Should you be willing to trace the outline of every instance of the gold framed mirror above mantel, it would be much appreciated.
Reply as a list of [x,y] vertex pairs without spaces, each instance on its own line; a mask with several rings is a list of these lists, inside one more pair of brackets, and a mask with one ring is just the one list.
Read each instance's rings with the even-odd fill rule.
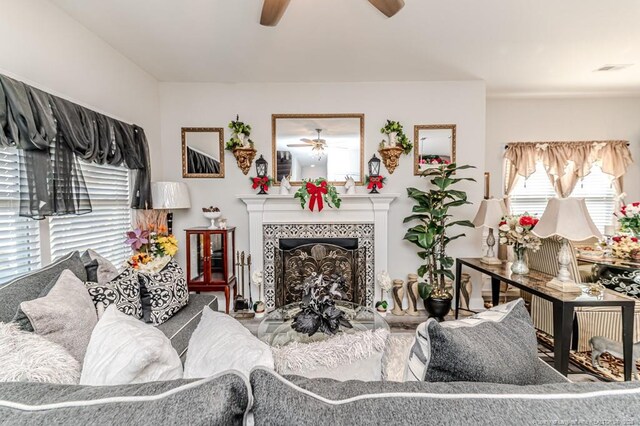
[[272,114],[272,163],[274,184],[278,185],[283,177],[288,176],[291,184],[300,184],[303,179],[326,178],[332,185],[343,185],[348,175],[359,185],[364,184],[364,114],[355,113],[339,114]]
[[456,124],[438,124],[436,125],[414,125],[414,175],[420,175],[426,168],[436,166],[442,163],[456,163]]
[[185,127],[181,128],[182,148],[183,178],[224,178],[224,130],[220,127]]

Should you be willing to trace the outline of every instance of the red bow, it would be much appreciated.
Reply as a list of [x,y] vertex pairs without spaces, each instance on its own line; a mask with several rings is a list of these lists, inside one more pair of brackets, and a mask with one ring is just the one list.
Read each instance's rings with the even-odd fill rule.
[[264,191],[268,191],[268,177],[264,176],[266,177],[255,177],[252,179],[253,181],[252,189],[257,189],[260,185]]
[[318,207],[318,211],[322,211],[323,207],[323,198],[322,194],[327,194],[327,181],[322,181],[319,186],[317,186],[309,181],[306,185],[307,191],[311,196],[309,204],[309,208],[312,212],[317,201]]
[[383,184],[382,180],[383,180],[382,176],[370,176],[368,185],[367,189],[371,190],[372,189],[376,187],[379,189],[383,189]]

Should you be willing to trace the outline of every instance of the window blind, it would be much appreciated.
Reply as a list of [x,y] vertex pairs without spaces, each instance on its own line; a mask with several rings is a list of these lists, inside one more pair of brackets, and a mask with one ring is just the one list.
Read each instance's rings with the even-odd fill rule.
[[50,218],[50,233],[51,255],[52,260],[64,255],[73,250],[83,251],[90,248],[94,250],[118,267],[124,263],[131,253],[130,248],[125,245],[125,233],[131,229],[130,190],[130,172],[125,168],[81,162],[81,168],[92,205],[92,212],[84,215],[59,216]]
[[39,221],[27,218],[23,218],[18,215],[20,198],[19,150],[12,148],[0,148],[0,286],[18,276],[40,267]]
[[[570,197],[584,198],[589,212],[596,226],[603,232],[606,225],[611,225],[616,202],[615,190],[611,182],[611,177],[603,172],[598,165],[594,165],[589,175],[582,180],[578,182]],[[557,196],[541,162],[536,165],[536,171],[526,180],[520,177],[511,195],[511,209],[513,214],[520,214],[526,212],[541,216],[550,198]]]

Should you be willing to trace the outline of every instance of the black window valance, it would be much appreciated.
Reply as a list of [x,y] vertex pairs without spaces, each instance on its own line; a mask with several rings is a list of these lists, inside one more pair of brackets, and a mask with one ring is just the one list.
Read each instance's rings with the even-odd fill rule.
[[21,186],[20,191],[20,215],[40,219],[50,216],[70,214],[82,214],[91,212],[91,204],[79,164],[78,159],[96,163],[118,166],[123,164],[134,172],[131,207],[135,209],[152,208],[150,184],[150,165],[148,143],[143,129],[135,125],[125,123],[45,92],[0,74],[0,147],[15,147],[21,150],[20,161]]

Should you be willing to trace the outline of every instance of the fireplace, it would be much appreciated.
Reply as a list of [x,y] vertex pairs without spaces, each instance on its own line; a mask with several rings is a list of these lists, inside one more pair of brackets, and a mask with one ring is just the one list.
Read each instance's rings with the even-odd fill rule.
[[358,238],[280,238],[276,250],[274,263],[275,289],[275,307],[301,301],[301,286],[305,279],[314,274],[323,276],[327,279],[333,276],[343,278],[346,297],[344,300],[363,305],[366,301],[366,247],[358,247]]
[[[361,279],[355,291],[355,300],[360,302],[364,296],[364,305],[373,307],[376,293],[375,274],[388,268],[388,214],[390,205],[400,194],[389,193],[372,195],[360,193],[361,194],[341,194],[342,204],[340,208],[326,208],[319,212],[312,212],[308,209],[301,209],[299,201],[291,194],[271,194],[267,195],[243,194],[236,196],[246,204],[249,221],[249,249],[252,256],[253,268],[263,271],[263,282],[261,288],[253,287],[254,294],[259,294],[260,300],[264,301],[269,312],[285,300],[276,296],[276,267],[282,260],[276,260],[276,256],[280,255],[280,239],[357,239],[357,253],[358,267],[357,274]],[[347,247],[340,247],[345,250],[353,250]]]
[[[342,272],[346,281],[350,277],[349,301],[369,306],[373,304],[375,287],[374,256],[374,224],[367,223],[357,224],[335,224],[265,224],[263,228],[264,254],[264,300],[269,310],[286,304],[300,300],[292,290],[303,279],[305,274],[310,274],[312,270],[321,267],[320,272]],[[286,270],[284,262],[289,262],[290,276],[285,280],[284,274]],[[332,259],[322,259],[328,256],[342,256],[340,264]],[[306,265],[301,259],[306,259]]]

